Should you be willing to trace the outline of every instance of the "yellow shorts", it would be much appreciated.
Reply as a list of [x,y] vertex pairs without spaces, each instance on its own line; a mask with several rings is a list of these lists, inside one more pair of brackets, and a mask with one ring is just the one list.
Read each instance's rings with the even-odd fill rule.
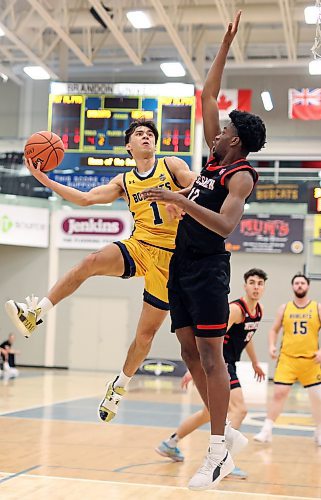
[[174,250],[168,250],[149,245],[132,237],[131,238],[115,243],[120,249],[124,258],[125,270],[123,278],[138,277],[145,277],[144,297],[144,301],[161,310],[169,310],[167,285],[169,273],[169,264]]
[[295,382],[298,381],[305,387],[321,384],[321,365],[315,362],[314,358],[302,358],[304,357],[297,358],[289,356],[283,353],[281,353],[278,360],[274,377],[274,383],[279,384],[291,385]]

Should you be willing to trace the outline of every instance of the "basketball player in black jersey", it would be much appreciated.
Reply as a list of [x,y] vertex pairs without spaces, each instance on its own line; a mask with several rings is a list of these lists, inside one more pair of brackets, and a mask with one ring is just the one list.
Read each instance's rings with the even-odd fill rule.
[[258,151],[265,145],[266,133],[264,124],[259,117],[249,113],[234,110],[230,114],[230,121],[221,131],[217,99],[229,48],[236,34],[241,13],[239,11],[234,22],[230,23],[219,50],[206,78],[202,95],[203,118],[206,141],[211,151],[210,159],[200,173],[187,197],[186,192],[173,193],[158,189],[146,189],[145,196],[151,201],[171,203],[179,207],[185,214],[179,225],[176,240],[176,248],[171,261],[168,287],[172,325],[181,344],[182,356],[190,371],[199,392],[210,413],[211,421],[211,433],[209,451],[204,463],[189,482],[189,488],[199,490],[216,488],[221,479],[234,470],[234,464],[225,444],[224,431],[228,407],[230,390],[229,377],[223,355],[223,342],[229,315],[228,299],[230,275],[229,254],[225,249],[224,240],[237,226],[242,216],[245,204],[259,176],[246,159],[248,153]]
[[[230,397],[228,415],[231,424],[234,429],[239,429],[247,413],[242,390],[236,371],[236,363],[240,360],[242,352],[245,348],[252,363],[255,378],[259,381],[265,380],[265,374],[259,365],[252,340],[262,318],[263,308],[259,302],[265,289],[265,283],[267,279],[267,275],[262,269],[252,268],[244,274],[244,282],[245,296],[231,302],[227,330],[224,338],[223,353],[230,377]],[[178,446],[178,442],[198,428],[211,420],[206,405],[202,409],[186,418],[169,438],[159,444],[156,450],[160,455],[170,458],[174,461],[184,461],[184,456]],[[247,477],[247,473],[236,467],[231,474],[234,478],[243,479]],[[182,388],[186,388],[193,378],[188,370],[181,381]]]

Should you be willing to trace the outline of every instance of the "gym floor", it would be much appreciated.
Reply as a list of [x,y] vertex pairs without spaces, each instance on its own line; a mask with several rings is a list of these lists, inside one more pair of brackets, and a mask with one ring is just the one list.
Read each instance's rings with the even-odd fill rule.
[[[85,498],[97,500],[105,498],[118,500],[141,498],[145,495],[153,495],[155,500],[166,498],[181,499],[213,497],[213,491],[193,492],[186,489],[186,485],[205,455],[208,442],[208,428],[204,427],[184,439],[180,444],[185,457],[185,463],[175,463],[158,455],[153,449],[175,429],[182,419],[200,408],[201,403],[194,387],[183,393],[179,387],[179,380],[174,378],[153,378],[138,376],[132,381],[128,395],[121,405],[116,419],[109,424],[99,423],[97,415],[97,407],[104,394],[105,376],[102,372],[80,372],[31,369],[22,369],[19,379],[0,380],[0,408],[1,422],[0,445],[0,498],[9,499],[51,500]],[[265,415],[265,407],[251,405],[242,429],[249,438],[249,446],[235,459],[236,465],[248,472],[247,480],[224,479],[215,494],[215,500],[232,498],[237,490],[238,499],[321,499],[321,447],[317,448],[313,440],[313,423],[310,415],[307,395],[301,387],[295,385],[285,411],[278,420],[272,445],[260,445],[251,439],[261,425]]]

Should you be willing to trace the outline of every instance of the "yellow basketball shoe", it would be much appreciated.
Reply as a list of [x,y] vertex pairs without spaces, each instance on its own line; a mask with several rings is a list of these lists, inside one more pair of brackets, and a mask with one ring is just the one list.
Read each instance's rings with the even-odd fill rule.
[[118,410],[118,406],[120,402],[126,391],[123,387],[114,387],[114,383],[115,383],[118,377],[113,381],[107,382],[107,390],[104,398],[100,404],[98,410],[98,415],[101,421],[106,423],[112,420],[116,415]]
[[13,300],[6,301],[5,308],[7,313],[12,322],[19,331],[23,335],[27,338],[29,338],[39,324],[43,322],[39,317],[41,312],[41,308],[37,308],[38,298],[33,296],[30,299],[29,295],[26,299],[26,303],[18,303]]

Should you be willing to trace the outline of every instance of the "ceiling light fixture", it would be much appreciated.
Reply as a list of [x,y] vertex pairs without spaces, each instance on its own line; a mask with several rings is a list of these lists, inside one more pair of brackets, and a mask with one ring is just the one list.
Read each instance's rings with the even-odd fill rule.
[[309,74],[312,75],[321,75],[321,59],[316,59],[309,62]]
[[305,19],[306,24],[316,24],[318,19],[319,13],[319,8],[316,6],[309,6],[304,9],[304,13]]
[[126,15],[131,24],[137,29],[146,29],[151,28],[152,25],[150,17],[143,11],[128,11]]
[[262,101],[265,109],[267,111],[271,111],[273,108],[273,104],[270,92],[266,91],[263,91],[261,94]]
[[50,79],[50,75],[49,74],[45,69],[40,66],[27,66],[23,68],[23,71],[31,78],[35,80],[46,80]]
[[177,62],[167,62],[169,63],[164,63],[160,64],[160,67],[164,74],[168,77],[180,77],[185,76],[186,72],[184,68],[181,63]]

